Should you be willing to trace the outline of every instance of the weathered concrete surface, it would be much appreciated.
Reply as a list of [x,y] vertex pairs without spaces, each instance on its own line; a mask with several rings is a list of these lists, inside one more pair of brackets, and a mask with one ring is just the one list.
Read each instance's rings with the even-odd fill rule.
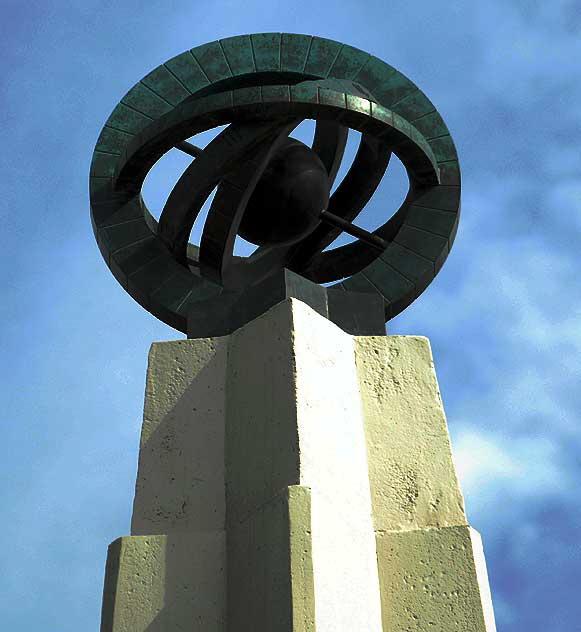
[[429,342],[426,338],[411,336],[355,337],[355,355],[364,415],[377,550],[384,632],[400,632],[404,630],[439,632],[494,632],[495,624],[480,536],[467,526],[464,503],[455,472],[446,421],[436,377]]
[[496,632],[494,617],[479,534],[467,526],[456,526],[391,532],[380,532],[377,539],[378,555],[381,563],[383,627],[383,632],[401,632],[405,630],[439,632]]
[[355,337],[355,355],[364,415],[375,528],[379,530],[415,529],[428,526],[467,525],[464,503],[455,472],[446,421],[435,373],[428,338],[412,336],[384,336],[380,337]]
[[131,537],[119,539],[110,546],[104,596],[102,632],[168,632],[193,629],[226,632],[444,632],[495,632],[483,552],[478,534],[468,527],[452,458],[447,428],[428,341],[419,337],[388,336],[352,337],[296,299],[288,299],[228,337],[155,343],[150,353],[145,407]]
[[312,555],[310,490],[306,487],[290,486],[275,496],[238,524],[229,528],[227,544],[229,572],[228,577],[228,631],[233,632],[255,632],[260,630],[282,632],[315,632],[315,606]]
[[117,539],[109,546],[102,609],[101,632],[165,632],[187,630],[203,630],[207,632],[224,632],[226,607],[225,538],[224,532],[146,536],[130,536]]
[[223,530],[225,517],[224,474],[224,429],[227,338],[172,341],[152,344],[149,356],[144,412],[131,531],[133,535],[160,534],[200,530]]
[[370,495],[365,437],[354,358],[353,338],[299,301],[289,298],[233,334],[230,341],[226,440],[226,497],[228,530],[266,503],[282,488],[293,484],[311,488],[313,561],[317,632],[352,630],[363,632],[381,631],[380,596]]

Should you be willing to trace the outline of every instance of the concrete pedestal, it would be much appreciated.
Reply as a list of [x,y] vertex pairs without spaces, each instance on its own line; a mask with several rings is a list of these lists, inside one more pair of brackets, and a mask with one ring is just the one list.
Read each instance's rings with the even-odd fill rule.
[[131,536],[119,538],[108,549],[101,632],[382,632],[429,631],[493,632],[495,628],[480,537],[468,526],[452,460],[448,434],[428,343],[426,338],[394,336],[353,337],[296,299],[287,299],[229,336],[152,344],[150,355]]

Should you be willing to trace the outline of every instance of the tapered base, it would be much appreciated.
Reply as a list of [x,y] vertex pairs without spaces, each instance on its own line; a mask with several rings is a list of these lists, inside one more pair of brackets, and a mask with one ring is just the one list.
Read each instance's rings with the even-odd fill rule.
[[495,628],[483,554],[478,535],[468,526],[452,460],[447,429],[427,338],[394,336],[351,336],[302,302],[290,297],[228,336],[153,344],[150,352],[145,407],[131,534],[109,546],[101,632],[171,632],[181,630],[212,632],[398,632],[405,630],[433,632],[493,632]]

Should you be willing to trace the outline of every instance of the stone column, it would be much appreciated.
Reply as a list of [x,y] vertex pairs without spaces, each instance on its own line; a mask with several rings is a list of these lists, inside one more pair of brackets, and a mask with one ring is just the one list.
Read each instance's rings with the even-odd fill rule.
[[481,545],[468,525],[452,462],[448,435],[427,340],[415,337],[351,336],[301,302],[290,297],[229,336],[153,344],[150,352],[143,424],[131,535],[118,539],[108,549],[101,632],[167,632],[186,630],[210,632],[401,632],[405,630],[491,632],[494,628]]

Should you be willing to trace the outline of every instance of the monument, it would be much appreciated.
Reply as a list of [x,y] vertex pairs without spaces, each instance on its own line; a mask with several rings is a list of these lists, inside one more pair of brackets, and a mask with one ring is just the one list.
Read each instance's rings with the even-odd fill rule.
[[[101,632],[412,632],[493,632],[495,626],[481,541],[468,524],[453,464],[447,427],[427,338],[386,335],[385,323],[416,299],[439,271],[455,238],[460,206],[460,174],[454,142],[434,105],[409,79],[383,61],[356,48],[327,39],[296,34],[264,33],[223,39],[188,50],[154,69],[126,94],[106,122],[95,148],[90,175],[91,216],[96,239],[108,267],[131,296],[147,310],[188,337],[183,340],[154,343],[150,352],[131,533],[111,543],[107,556]],[[409,177],[409,190],[402,206],[371,233],[353,223],[380,183],[393,152],[402,161]],[[194,158],[171,192],[157,223],[139,193],[147,173],[160,157],[174,147]],[[362,134],[351,169],[331,195],[350,128]],[[212,190],[216,190],[198,246],[189,243],[190,231]],[[289,136],[304,118],[316,120],[312,148]],[[228,124],[203,150],[188,142],[197,133]],[[237,234],[258,247],[248,258],[232,254]],[[345,246],[327,249],[342,231],[358,238]]]

